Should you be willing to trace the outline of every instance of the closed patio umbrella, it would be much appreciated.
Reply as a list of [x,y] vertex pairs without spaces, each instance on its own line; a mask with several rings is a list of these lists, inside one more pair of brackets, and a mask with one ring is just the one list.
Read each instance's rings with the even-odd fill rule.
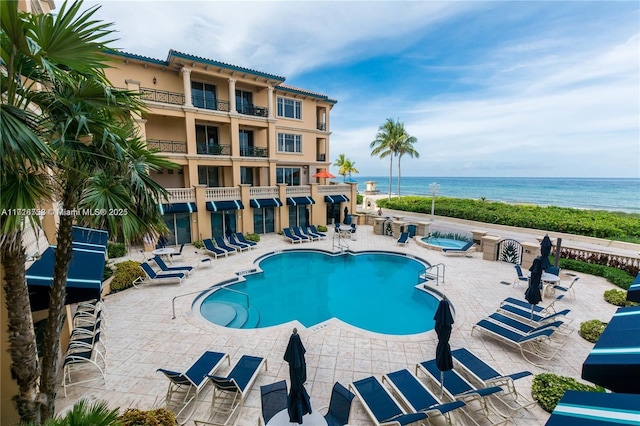
[[546,235],[541,242],[541,262],[542,262],[541,266],[543,271],[546,271],[551,265],[549,258],[553,245],[548,235]]
[[436,365],[441,372],[441,378],[440,382],[441,386],[441,397],[442,399],[443,391],[444,372],[453,369],[453,363],[449,341],[454,321],[449,301],[447,300],[446,296],[443,296],[434,315],[435,324],[434,328],[438,337],[438,343],[436,349]]
[[301,424],[303,423],[302,417],[306,414],[310,414],[312,410],[309,396],[304,386],[307,377],[306,370],[305,349],[296,328],[294,328],[284,355],[284,360],[289,363],[290,383],[290,392],[287,399],[287,406],[290,422]]
[[541,279],[543,271],[542,265],[542,261],[540,257],[534,259],[532,266],[529,270],[531,273],[528,287],[524,295],[526,300],[532,305],[531,312],[533,319],[533,305],[536,305],[542,300],[540,288],[541,283]]

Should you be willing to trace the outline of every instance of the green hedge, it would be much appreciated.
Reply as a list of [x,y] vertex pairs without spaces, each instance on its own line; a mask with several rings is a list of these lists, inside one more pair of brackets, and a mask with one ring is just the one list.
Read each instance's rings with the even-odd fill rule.
[[564,394],[566,390],[571,390],[597,392],[603,392],[604,388],[591,386],[581,383],[570,377],[561,376],[550,373],[543,373],[535,376],[532,382],[531,392],[534,399],[545,411],[552,412]]
[[108,257],[112,259],[122,257],[126,255],[126,247],[124,243],[120,243],[108,242],[107,249],[107,251]]
[[638,303],[626,300],[627,292],[621,290],[611,289],[604,292],[604,300],[607,302],[616,306],[624,307],[631,306],[638,306]]
[[127,261],[121,262],[115,265],[116,270],[115,271],[110,285],[112,293],[124,290],[131,287],[133,283],[138,277],[145,278],[146,274],[138,262],[132,261]]
[[[583,210],[553,206],[545,207],[530,205],[514,205],[500,202],[442,197],[436,197],[435,210],[436,215],[495,224],[552,231],[601,238],[640,243],[640,214],[625,213],[594,210]],[[396,198],[389,200],[383,199],[377,201],[379,206],[392,209],[429,214],[431,210],[431,197],[406,196],[400,199]]]
[[[630,286],[634,279],[634,277],[622,270],[613,267],[595,264],[587,263],[583,261],[561,258],[559,261],[559,266],[563,269],[567,269],[585,273],[591,275],[603,277],[613,284],[623,289],[627,290]],[[554,264],[553,257],[549,257],[552,264]]]

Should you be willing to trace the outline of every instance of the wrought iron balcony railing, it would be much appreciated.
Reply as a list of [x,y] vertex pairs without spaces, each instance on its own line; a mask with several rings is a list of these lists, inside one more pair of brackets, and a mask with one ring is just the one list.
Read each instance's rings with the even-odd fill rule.
[[240,149],[240,156],[247,157],[257,157],[268,158],[269,154],[268,152],[268,148],[256,147],[251,146],[245,147],[241,146]]
[[317,130],[324,131],[326,130],[326,123],[318,123],[317,126]]
[[322,162],[326,161],[326,154],[322,153],[323,154],[318,154],[317,157],[317,161],[321,161]]
[[140,88],[141,96],[143,100],[145,100],[176,105],[184,105],[184,94],[178,93],[147,88]]
[[180,153],[187,154],[187,147],[186,142],[182,141],[159,140],[149,139],[147,141],[147,147],[151,149],[156,149],[162,152],[175,153]]
[[230,111],[230,102],[225,100],[213,99],[197,96],[199,97],[192,97],[193,106],[199,108],[228,112]]
[[249,104],[245,104],[241,105],[237,105],[236,109],[238,113],[246,115],[250,115],[262,117],[268,117],[268,108],[264,107],[257,106]]
[[212,144],[202,143],[196,143],[197,154],[212,155],[231,155],[231,145]]

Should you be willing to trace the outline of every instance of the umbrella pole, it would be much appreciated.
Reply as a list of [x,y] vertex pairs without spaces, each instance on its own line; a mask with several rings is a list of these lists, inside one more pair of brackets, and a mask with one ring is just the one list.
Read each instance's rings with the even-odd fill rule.
[[441,371],[440,392],[441,390],[440,396],[441,401],[443,397],[443,389],[444,373],[445,372]]

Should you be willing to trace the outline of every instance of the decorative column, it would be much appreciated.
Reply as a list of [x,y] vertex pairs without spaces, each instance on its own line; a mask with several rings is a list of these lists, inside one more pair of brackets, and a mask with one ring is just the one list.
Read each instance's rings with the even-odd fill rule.
[[183,86],[185,101],[185,106],[193,107],[192,99],[191,94],[191,82],[190,77],[191,69],[182,67],[181,71],[183,76]]
[[268,114],[268,119],[270,119],[274,118],[273,111],[275,107],[274,103],[273,102],[273,96],[274,88],[270,85],[267,89],[267,94]]
[[236,103],[235,86],[236,80],[232,78],[228,78],[229,88],[229,94],[230,108],[230,112],[235,113],[236,111]]

